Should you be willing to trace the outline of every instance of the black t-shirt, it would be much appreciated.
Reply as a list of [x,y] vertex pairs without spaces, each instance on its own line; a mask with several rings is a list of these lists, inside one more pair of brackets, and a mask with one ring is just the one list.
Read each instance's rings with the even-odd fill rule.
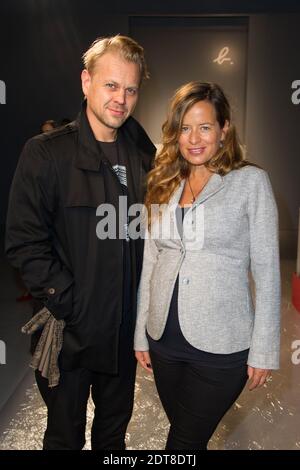
[[[121,195],[127,196],[127,202],[128,200],[128,183],[127,179],[128,169],[127,155],[117,139],[115,142],[106,142],[98,141],[99,146],[115,174],[120,184],[121,190]],[[130,242],[128,234],[128,212],[123,215],[121,219],[124,220],[124,231],[123,254],[123,322],[127,316],[131,314],[131,259]]]
[[[178,313],[178,287],[179,277],[178,275],[174,288],[169,310],[168,317],[164,332],[159,341],[154,340],[147,334],[150,350],[170,359],[182,361],[195,362],[212,367],[222,367],[226,368],[237,367],[241,365],[246,364],[249,350],[240,351],[230,354],[216,354],[200,350],[192,346],[185,338],[182,333],[179,322]],[[178,206],[176,213],[178,232],[182,238],[182,224],[185,213],[185,209]]]
[[112,142],[106,142],[98,141],[98,143],[107,160],[108,160],[120,182],[126,194],[127,194],[127,166],[126,157],[117,139],[116,141]]

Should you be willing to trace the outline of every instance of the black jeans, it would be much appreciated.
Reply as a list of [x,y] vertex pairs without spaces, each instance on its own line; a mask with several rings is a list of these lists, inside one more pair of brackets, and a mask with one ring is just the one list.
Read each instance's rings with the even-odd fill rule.
[[231,368],[222,368],[203,366],[197,364],[166,359],[150,350],[151,360],[158,393],[171,425],[166,446],[166,450],[180,450],[184,449],[195,450],[206,450],[208,442],[219,422],[235,401],[243,389],[247,380],[247,365]]
[[120,450],[125,449],[125,435],[128,423],[131,417],[133,405],[136,364],[132,343],[125,338],[120,345],[120,352],[119,375],[102,374],[81,368],[69,371],[61,370],[60,382],[58,386],[51,389],[48,385],[48,381],[36,371],[36,380],[41,394],[48,408],[48,416],[47,427],[44,438],[44,450],[77,450],[82,449],[85,443],[85,435],[87,403],[91,389],[93,402],[95,406],[93,423],[91,433],[91,445],[93,450]]

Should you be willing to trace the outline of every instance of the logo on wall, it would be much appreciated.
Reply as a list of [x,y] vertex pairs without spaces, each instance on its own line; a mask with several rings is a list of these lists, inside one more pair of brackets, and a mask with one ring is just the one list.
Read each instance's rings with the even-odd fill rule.
[[0,104],[6,104],[6,86],[4,81],[0,80]]
[[0,340],[0,365],[2,365],[6,364],[6,345],[4,341]]
[[291,88],[295,90],[292,94],[291,96],[291,100],[294,105],[296,105],[300,104],[300,80],[294,80],[292,83]]
[[221,65],[225,62],[229,62],[231,66],[234,63],[231,58],[231,57],[228,56],[230,51],[229,47],[225,46],[220,50],[218,56],[212,61],[220,65]]

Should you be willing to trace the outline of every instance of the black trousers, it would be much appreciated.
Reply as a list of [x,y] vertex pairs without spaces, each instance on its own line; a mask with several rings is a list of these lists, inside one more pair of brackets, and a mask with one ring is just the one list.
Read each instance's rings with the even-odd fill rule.
[[206,450],[208,442],[219,422],[235,401],[243,389],[247,380],[247,365],[231,368],[222,368],[203,366],[196,363],[192,363],[169,360],[156,353],[150,351],[152,365],[157,388],[161,401],[170,422],[170,429],[166,446],[166,450],[180,450],[184,449],[195,450]]
[[119,375],[113,375],[103,374],[80,368],[70,371],[62,370],[59,385],[53,388],[49,388],[47,379],[41,377],[40,373],[36,371],[36,380],[41,394],[48,408],[48,414],[47,427],[44,438],[44,450],[78,450],[83,448],[85,443],[85,437],[87,402],[91,391],[93,401],[95,406],[93,423],[91,433],[91,446],[93,450],[120,450],[125,449],[125,435],[128,423],[131,417],[133,405],[136,364],[132,342],[125,339],[120,344]]

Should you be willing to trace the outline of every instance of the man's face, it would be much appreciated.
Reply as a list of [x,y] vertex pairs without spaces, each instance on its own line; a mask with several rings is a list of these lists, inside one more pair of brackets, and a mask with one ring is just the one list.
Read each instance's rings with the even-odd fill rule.
[[110,140],[109,137],[115,135],[115,132],[133,112],[137,101],[140,82],[140,70],[139,65],[125,60],[117,53],[108,52],[98,59],[94,69],[91,74],[86,69],[82,73],[82,88],[87,100],[87,115],[92,128],[95,135],[98,140]]

